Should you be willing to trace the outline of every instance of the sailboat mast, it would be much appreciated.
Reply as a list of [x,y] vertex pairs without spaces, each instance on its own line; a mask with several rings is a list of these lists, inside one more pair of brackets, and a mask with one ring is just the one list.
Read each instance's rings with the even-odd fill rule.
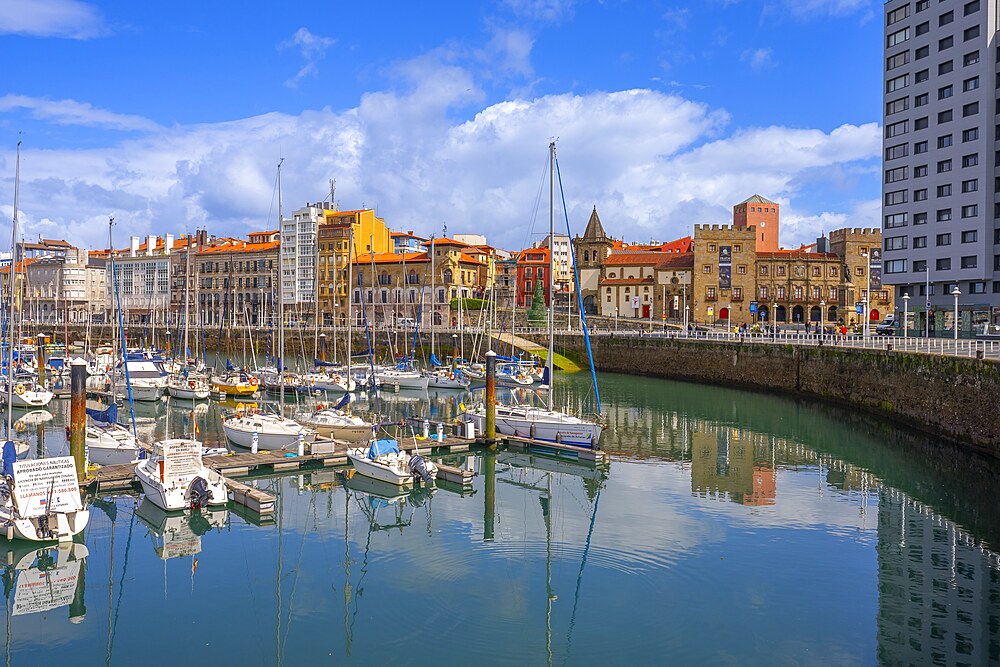
[[[279,416],[284,416],[284,389],[283,366],[284,360],[283,303],[283,257],[279,256],[278,305],[278,361],[277,365],[279,393]],[[284,158],[280,158],[277,170],[279,235],[283,224],[281,181],[281,168]]]
[[554,298],[555,294],[554,283],[554,269],[555,265],[554,258],[554,193],[556,145],[554,141],[549,144],[550,170],[550,206],[549,217],[550,221],[548,242],[550,259],[549,264],[549,281],[548,342],[548,352],[546,361],[549,389],[547,396],[547,406],[550,412],[553,408],[554,380],[554,368],[553,364],[554,348]]
[[353,224],[349,228],[348,252],[347,273],[348,312],[347,323],[347,349],[346,353],[347,369],[347,391],[350,392],[350,385],[352,376],[351,365],[351,360],[353,347],[352,343],[353,297],[352,291],[353,255],[354,242],[353,233]]
[[435,285],[435,239],[432,235],[431,240],[431,283],[430,287],[431,315],[430,329],[431,333],[431,356],[433,357],[435,353],[435,316],[437,312],[437,306],[434,293]]
[[17,142],[17,148],[12,226],[12,261],[10,266],[9,281],[8,321],[7,354],[7,438],[12,438],[12,401],[14,382],[13,359],[13,347],[14,341],[13,332],[15,296],[17,267],[17,245],[19,194],[19,173],[21,140]]
[[192,250],[191,240],[190,235],[186,245],[185,287],[184,302],[184,340],[182,353],[182,357],[186,363],[188,353],[189,337],[189,301],[191,277],[190,272],[190,258]]

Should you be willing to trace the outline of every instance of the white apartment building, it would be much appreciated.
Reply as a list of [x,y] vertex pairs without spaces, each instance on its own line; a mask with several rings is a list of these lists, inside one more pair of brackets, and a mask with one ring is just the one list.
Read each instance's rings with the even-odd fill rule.
[[26,267],[24,315],[33,321],[47,324],[82,323],[103,317],[106,288],[105,268],[103,263],[89,263],[87,251],[70,246],[58,254],[37,259]]
[[335,211],[334,204],[323,202],[308,205],[293,212],[291,218],[282,218],[280,232],[281,296],[285,312],[290,311],[309,321],[313,319],[316,299],[318,252],[318,226],[324,219],[324,211]]
[[545,239],[536,244],[536,247],[552,247],[554,267],[554,280],[556,291],[574,291],[574,276],[571,249],[571,242],[569,236],[563,235],[555,235],[550,245],[550,237],[546,235]]
[[[126,324],[151,324],[162,325],[167,322],[170,303],[170,253],[174,245],[174,235],[168,234],[161,240],[154,235],[147,236],[144,243],[140,243],[140,236],[131,236],[129,249],[114,252],[114,261],[108,260],[106,268],[107,276],[107,306],[109,313],[118,314],[118,298]],[[118,288],[116,293],[115,280]]]

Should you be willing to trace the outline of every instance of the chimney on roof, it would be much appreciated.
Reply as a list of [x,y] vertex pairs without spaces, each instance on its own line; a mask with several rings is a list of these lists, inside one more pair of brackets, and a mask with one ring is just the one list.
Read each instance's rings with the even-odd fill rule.
[[172,234],[165,235],[164,250],[164,255],[169,255],[173,245],[174,241],[174,235]]
[[130,250],[129,257],[136,257],[138,253],[139,245],[140,245],[138,236],[130,236]]
[[146,256],[153,256],[156,244],[157,237],[154,235],[147,235],[146,239],[146,243],[147,247],[146,250]]

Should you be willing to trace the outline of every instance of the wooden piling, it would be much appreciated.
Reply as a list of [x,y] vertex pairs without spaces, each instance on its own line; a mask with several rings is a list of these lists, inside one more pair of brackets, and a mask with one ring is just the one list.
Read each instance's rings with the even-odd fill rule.
[[37,336],[37,350],[36,354],[38,374],[38,383],[41,387],[45,387],[46,383],[45,366],[45,337],[42,333]]
[[490,349],[486,355],[486,381],[485,396],[484,400],[485,404],[485,430],[484,437],[486,446],[495,452],[496,448],[496,354]]
[[86,378],[87,374],[86,363],[83,359],[78,357],[70,363],[71,369],[70,452],[74,459],[78,477],[78,481],[83,481],[87,473],[87,463],[85,459],[86,419]]
[[319,360],[324,363],[326,362],[326,334],[322,332],[319,336]]

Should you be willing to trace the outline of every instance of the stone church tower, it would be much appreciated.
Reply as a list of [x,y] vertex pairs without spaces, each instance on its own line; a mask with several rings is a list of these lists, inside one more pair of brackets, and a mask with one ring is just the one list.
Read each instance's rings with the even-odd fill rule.
[[581,292],[585,313],[590,314],[598,314],[598,296],[600,275],[603,262],[609,256],[614,245],[614,240],[607,236],[601,222],[595,206],[590,217],[583,236],[576,236],[573,240],[575,257],[579,275],[579,283],[578,288]]

